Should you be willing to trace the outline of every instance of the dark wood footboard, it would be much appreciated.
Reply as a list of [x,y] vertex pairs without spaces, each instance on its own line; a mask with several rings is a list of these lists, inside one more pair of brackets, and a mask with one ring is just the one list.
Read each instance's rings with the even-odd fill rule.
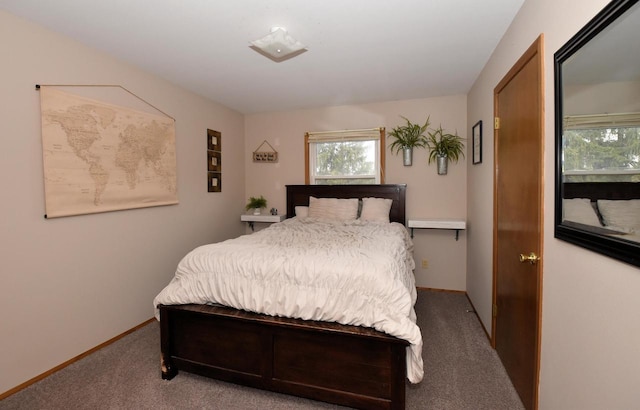
[[260,315],[224,307],[201,305],[186,305],[168,306],[160,305],[162,378],[171,379],[181,370],[239,384],[362,409],[405,409],[406,349],[408,342],[368,328]]

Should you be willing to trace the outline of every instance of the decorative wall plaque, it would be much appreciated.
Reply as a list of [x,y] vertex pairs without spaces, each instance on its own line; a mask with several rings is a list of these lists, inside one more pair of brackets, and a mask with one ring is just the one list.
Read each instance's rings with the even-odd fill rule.
[[[265,139],[253,153],[253,162],[264,162],[273,163],[278,162],[278,153]],[[271,150],[272,151],[259,151],[266,143]]]

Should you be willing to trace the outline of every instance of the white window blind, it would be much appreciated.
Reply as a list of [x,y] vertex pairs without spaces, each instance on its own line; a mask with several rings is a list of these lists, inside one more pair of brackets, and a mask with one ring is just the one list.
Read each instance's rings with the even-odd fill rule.
[[605,128],[628,127],[636,127],[640,126],[640,113],[616,113],[614,114],[604,114],[582,115],[566,116],[564,119],[564,130],[586,129]]

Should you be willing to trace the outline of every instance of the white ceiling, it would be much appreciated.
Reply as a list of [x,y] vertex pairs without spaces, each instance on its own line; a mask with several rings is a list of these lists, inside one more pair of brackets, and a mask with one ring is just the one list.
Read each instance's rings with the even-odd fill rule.
[[[99,49],[242,113],[268,112],[336,105],[419,98],[467,93],[522,4],[523,0],[175,0],[0,0],[0,8],[76,39],[92,47]],[[249,42],[267,35],[274,26],[286,27],[291,35],[308,47],[308,51],[292,59],[277,63],[249,48]]]

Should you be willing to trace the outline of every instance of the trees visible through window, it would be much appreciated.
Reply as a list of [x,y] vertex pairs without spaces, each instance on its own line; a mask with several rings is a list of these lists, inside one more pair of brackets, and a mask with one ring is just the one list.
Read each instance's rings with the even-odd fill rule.
[[563,137],[563,173],[567,182],[640,182],[640,125],[626,124],[619,126],[615,124],[597,123],[594,119],[598,116],[588,116],[592,121],[587,120],[583,117],[568,117],[565,123],[565,129]]

